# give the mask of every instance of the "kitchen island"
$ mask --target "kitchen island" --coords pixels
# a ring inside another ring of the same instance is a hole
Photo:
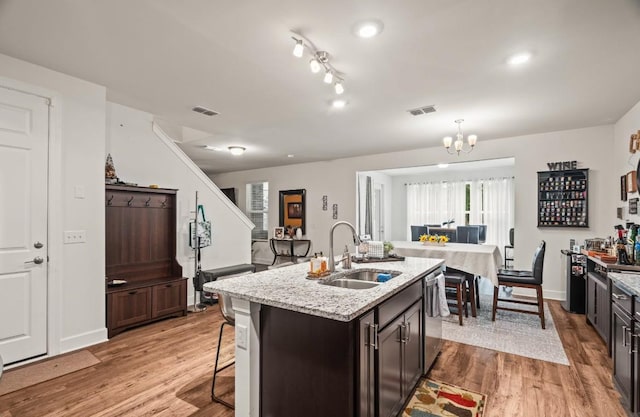
[[[306,278],[308,264],[302,264],[204,284],[207,291],[230,295],[236,316],[236,372],[235,391],[236,417],[258,416],[271,417],[330,415],[336,417],[373,416],[376,397],[380,416],[395,415],[404,402],[422,372],[422,309],[424,277],[442,268],[444,260],[424,258],[407,258],[399,262],[354,264],[354,269],[389,270],[400,273],[388,281],[367,289],[340,288]],[[339,276],[341,271],[323,280],[332,280]]]

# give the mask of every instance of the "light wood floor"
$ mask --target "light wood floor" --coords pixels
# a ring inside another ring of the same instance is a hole
[[[217,308],[210,308],[206,312],[164,321],[129,331],[115,337],[111,341],[88,348],[102,362],[98,365],[0,397],[0,417],[59,416],[208,416],[232,417],[233,411],[210,401],[210,384],[218,332],[221,318]],[[584,316],[565,313],[557,302],[551,301],[550,307],[571,365],[566,366],[446,341],[443,351],[431,372],[429,377],[488,394],[485,417],[516,417],[520,416],[581,417],[625,416],[612,385],[610,373],[611,361],[607,356],[605,347],[592,328],[585,323]],[[233,400],[233,366],[220,377],[219,394]],[[222,358],[227,361],[233,357],[233,331],[226,327],[223,341]]]

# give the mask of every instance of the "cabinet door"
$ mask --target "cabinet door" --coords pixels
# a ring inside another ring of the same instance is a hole
[[[629,408],[632,412],[632,403],[631,399],[632,391],[632,351],[631,333],[632,335],[631,321],[628,315],[623,312],[616,304],[613,305],[612,342],[613,366],[613,378],[616,386],[621,395],[621,399]]]
[[[359,382],[358,380],[359,390],[358,417],[375,417],[375,347],[376,329],[373,311],[360,319],[359,324],[359,338],[358,342],[359,360]]]
[[[154,318],[163,316],[178,312],[183,311],[186,303],[186,281],[182,280],[153,286],[152,318]]]
[[[608,292],[607,285],[599,281],[596,281],[596,326],[601,336],[607,344],[609,344],[610,322],[611,319],[610,314],[610,298]]]
[[[117,328],[143,322],[151,318],[151,288],[141,288],[135,290],[116,292],[108,294],[110,329]]]
[[[596,318],[596,284],[595,280],[588,275],[587,278],[587,285],[586,306],[587,310],[586,315],[588,322],[595,326]]]
[[[404,323],[405,327],[404,360],[404,380],[403,395],[406,396],[409,394],[420,377],[422,373],[421,349],[422,343],[422,321],[423,317],[422,310],[422,304],[420,300],[412,306],[405,314],[405,318]]]
[[[402,341],[403,335],[404,316],[401,316],[388,325],[379,333],[378,368],[378,394],[379,398],[378,407],[378,417],[387,417],[396,416],[403,404],[404,395],[403,390],[403,345]]]

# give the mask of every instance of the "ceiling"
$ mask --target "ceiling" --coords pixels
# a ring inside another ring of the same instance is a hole
[[[216,173],[428,147],[440,144],[443,136],[455,134],[455,119],[464,118],[463,130],[479,135],[478,147],[483,140],[614,123],[640,99],[640,0],[415,0],[400,2],[378,0],[358,1],[332,0],[231,1],[209,0],[0,0],[0,52],[108,87],[108,100],[153,113],[204,172]],[[331,55],[331,64],[343,74],[347,106],[340,110],[330,108],[334,90],[309,70],[308,56],[299,60],[292,55],[294,31]],[[384,31],[373,39],[362,39],[353,35],[353,23],[370,17],[383,21]],[[508,56],[526,50],[534,54],[529,64],[514,69],[507,64]],[[239,157],[202,148],[207,144],[225,149],[231,145],[246,146],[247,152]],[[411,117],[406,110],[435,104],[437,113]],[[190,111],[197,104],[221,113],[210,118]]]
[[[374,172],[392,177],[403,176],[418,175],[439,172],[455,173],[484,171],[495,168],[515,167],[515,158],[497,158],[499,159],[480,160],[464,162],[453,162],[448,164],[444,164],[420,166],[378,170]]]

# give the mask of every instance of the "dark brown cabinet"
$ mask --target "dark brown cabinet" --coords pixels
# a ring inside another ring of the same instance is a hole
[[[611,318],[610,309],[611,309],[608,285],[608,279],[595,272],[591,271],[587,273],[586,315],[587,321],[592,324],[602,339],[609,345],[610,329],[610,322]]]
[[[419,280],[358,318],[348,322],[343,322],[264,305],[260,309],[260,399],[260,416],[265,417],[385,417],[397,414],[411,393],[422,373],[422,280]],[[302,397],[305,401],[291,401]]]
[[[612,347],[613,369],[613,381],[621,397],[621,401],[627,409],[633,412],[632,390],[633,386],[632,379],[632,343],[632,337],[633,329],[631,316],[618,305],[614,303],[612,307]]]
[[[420,340],[422,313],[422,304],[419,300],[404,313],[379,332],[379,346],[378,367],[379,381],[378,392],[379,398],[378,417],[384,417],[396,416],[412,391],[422,372],[420,349],[421,344]]]
[[[105,190],[106,218],[105,226],[106,246],[106,310],[108,334],[111,337],[129,328],[165,317],[186,314],[186,278],[182,278],[182,269],[175,259],[176,249],[176,190],[114,185],[107,185]],[[108,286],[114,280],[126,281],[122,285]]]

